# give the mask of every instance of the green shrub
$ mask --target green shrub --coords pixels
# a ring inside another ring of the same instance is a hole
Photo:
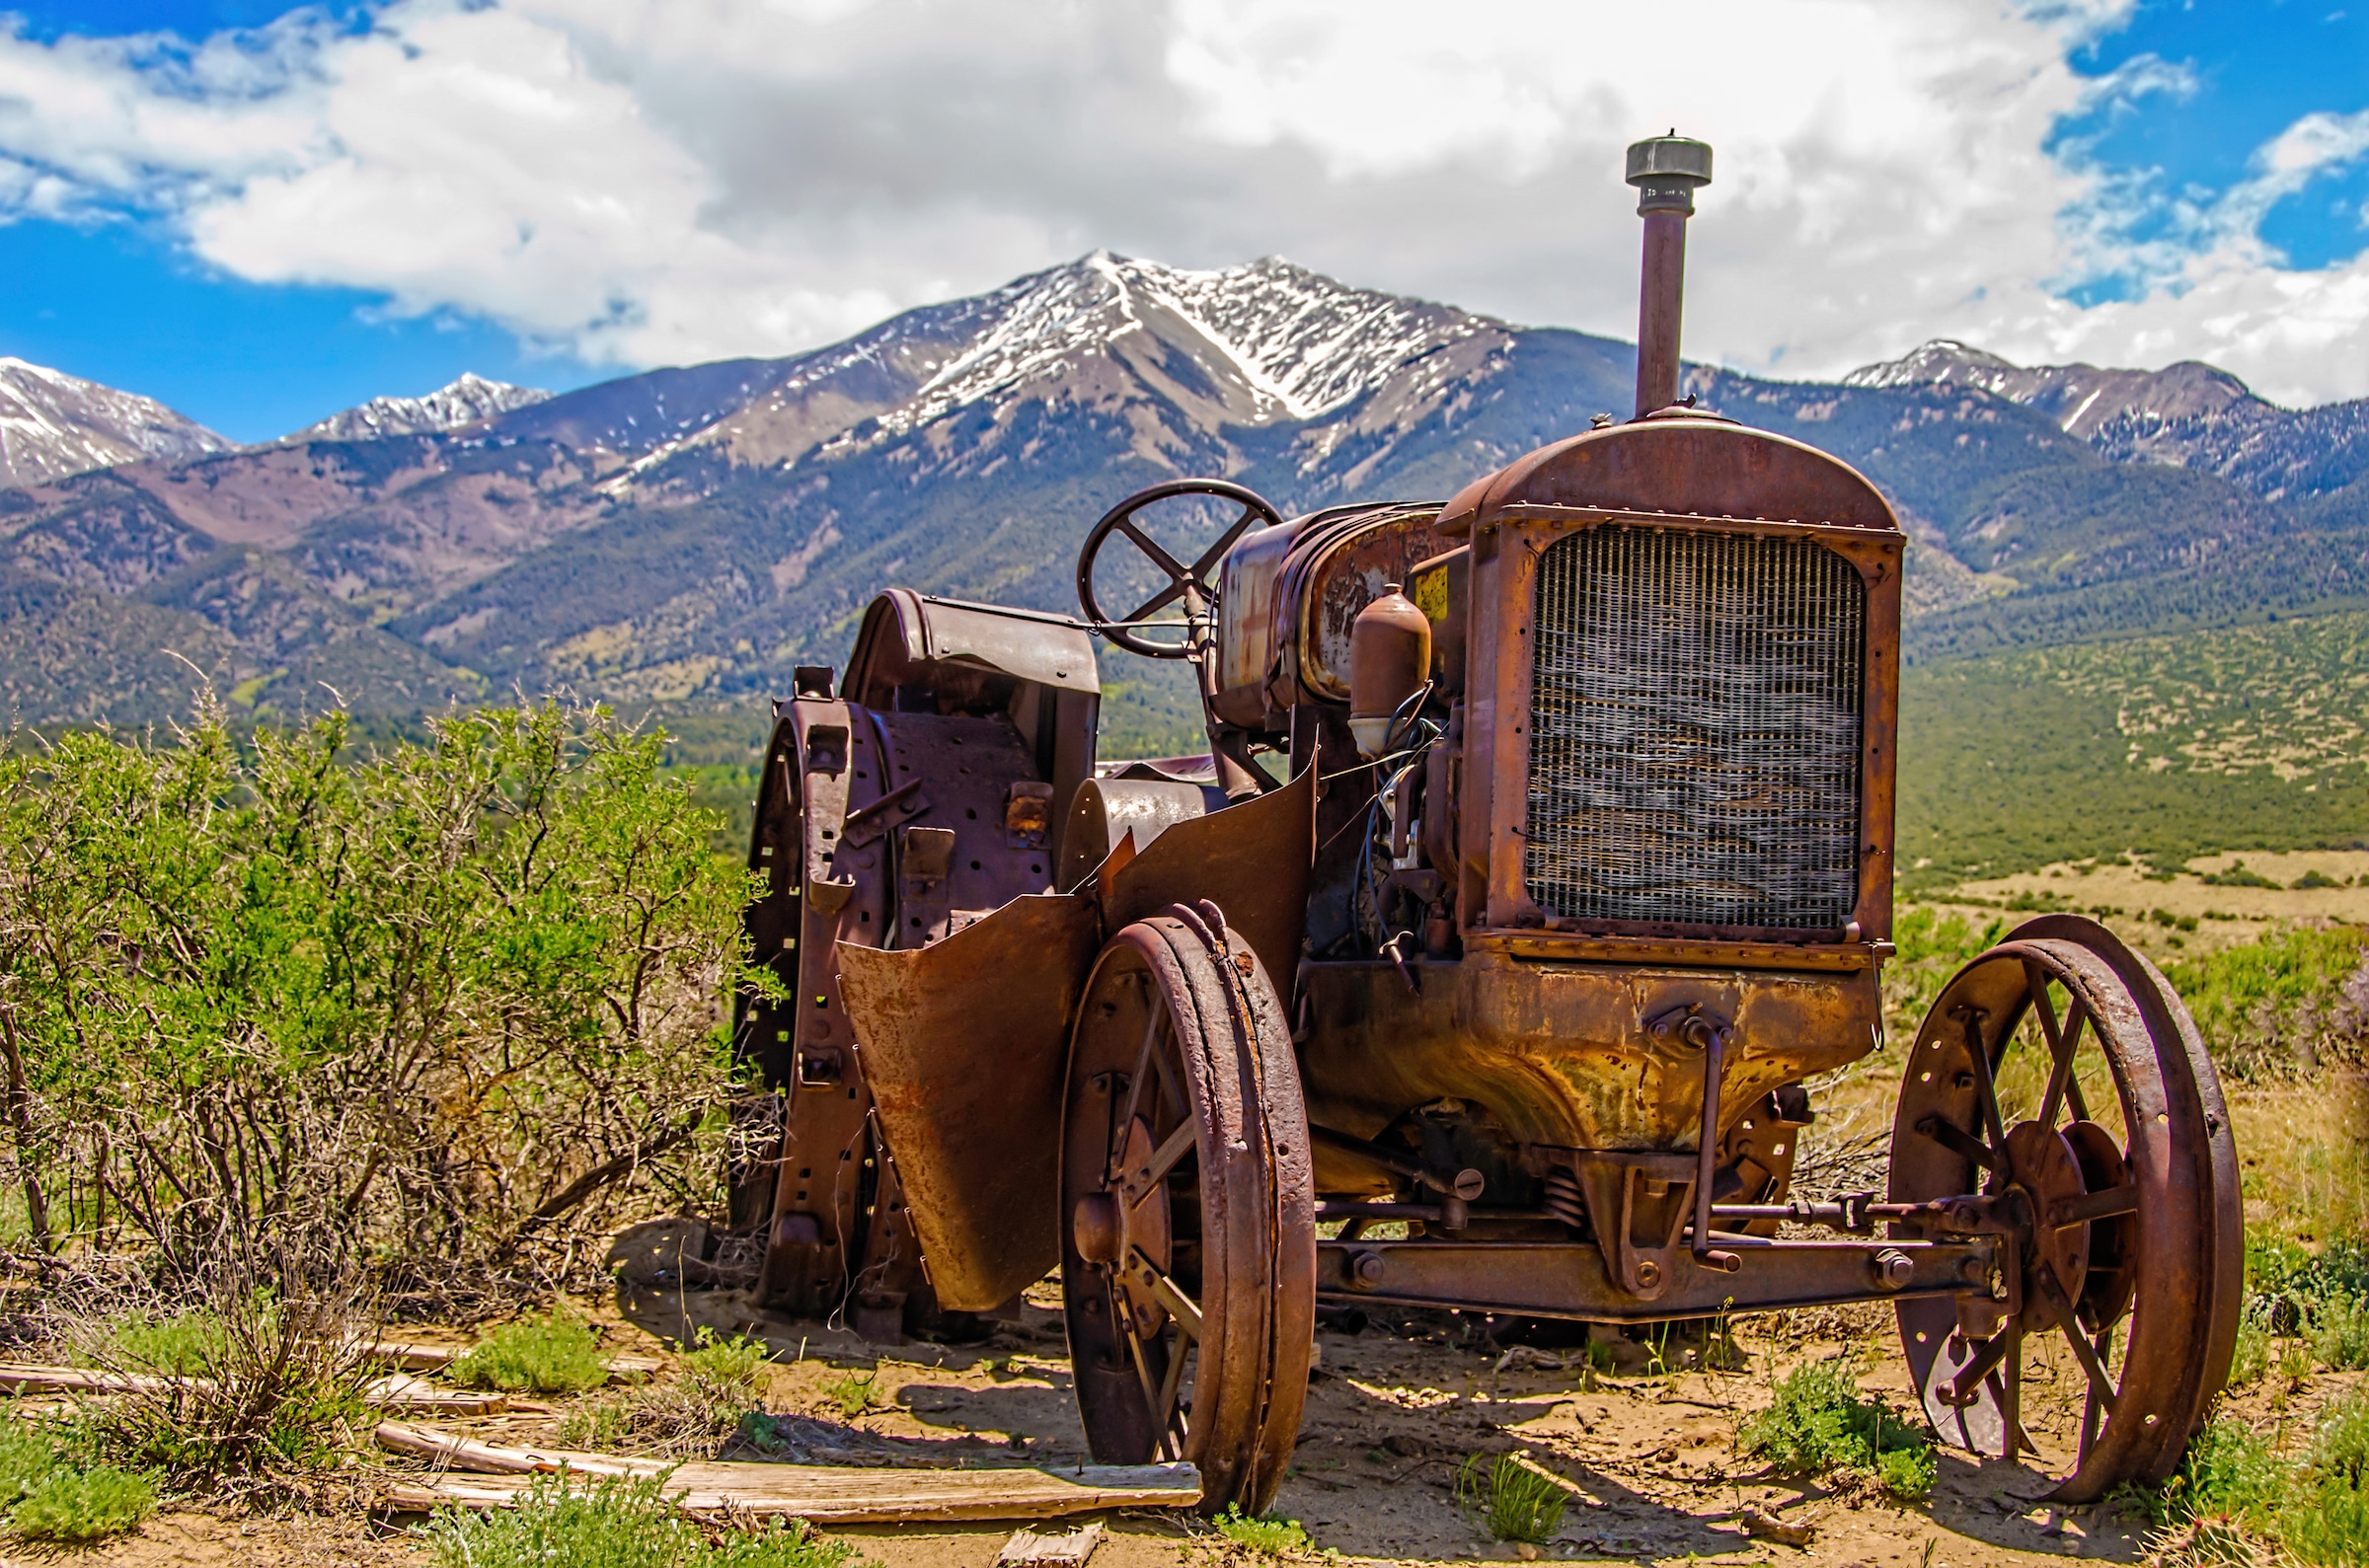
[[[9,1529],[27,1540],[76,1545],[89,1544],[136,1529],[155,1508],[155,1488],[147,1478],[107,1464],[84,1468],[61,1464],[53,1468],[26,1493],[9,1515]]]
[[[1891,1495],[1914,1500],[1931,1491],[1936,1463],[1928,1438],[1878,1401],[1862,1396],[1850,1357],[1799,1366],[1778,1383],[1771,1407],[1747,1420],[1738,1433],[1743,1452],[1766,1456],[1779,1471],[1818,1477],[1841,1472],[1867,1475]]]
[[[1312,1543],[1303,1527],[1296,1521],[1272,1515],[1254,1518],[1244,1515],[1238,1503],[1228,1505],[1227,1510],[1213,1519],[1213,1527],[1227,1540],[1262,1556],[1281,1556],[1310,1550]]]
[[[552,1311],[502,1325],[447,1367],[447,1377],[465,1386],[542,1393],[575,1393],[595,1388],[607,1381],[608,1367],[590,1323],[556,1307]]]
[[[1498,1539],[1545,1543],[1559,1531],[1570,1493],[1556,1480],[1525,1463],[1511,1454],[1489,1458],[1479,1455],[1471,1456],[1458,1467],[1455,1493],[1463,1510]]]
[[[446,1510],[420,1529],[436,1568],[838,1568],[856,1555],[853,1546],[818,1538],[802,1521],[783,1522],[727,1533],[714,1541],[667,1501],[666,1478],[608,1477],[588,1487],[572,1487],[568,1475],[536,1476],[511,1510],[485,1512]]]
[[[823,1399],[837,1410],[844,1420],[853,1421],[871,1408],[874,1402],[879,1375],[877,1371],[869,1374],[850,1373],[825,1384],[821,1391]]]
[[[119,1366],[137,1372],[166,1377],[200,1377],[223,1358],[227,1343],[223,1321],[214,1313],[200,1308],[154,1318],[133,1317],[112,1324],[95,1359],[105,1365]]]
[[[2159,1492],[2138,1498],[2154,1524],[2178,1527],[2199,1520],[2233,1520],[2251,1530],[2263,1531],[2281,1506],[2291,1478],[2291,1467],[2279,1459],[2268,1440],[2225,1414],[2209,1422],[2192,1440],[2179,1467]]]
[[[25,1417],[0,1413],[0,1514],[10,1531],[25,1540],[85,1545],[136,1528],[153,1509],[156,1494],[150,1479],[104,1463],[84,1462],[74,1450],[89,1447],[89,1432],[55,1420]]]
[[[764,1421],[762,1407],[770,1350],[762,1341],[743,1337],[719,1339],[704,1325],[697,1330],[696,1348],[682,1355],[680,1369],[657,1380],[582,1402],[561,1422],[562,1440],[603,1450],[626,1446],[678,1457],[714,1448],[736,1433],[749,1437],[749,1420]],[[767,1447],[753,1436],[751,1446]]]
[[[368,1428],[364,1389],[377,1371],[365,1355],[367,1316],[341,1291],[320,1291],[294,1281],[288,1290],[262,1288],[236,1274],[223,1272],[184,1282],[182,1300],[197,1302],[163,1312],[117,1302],[84,1345],[90,1358],[113,1370],[136,1373],[171,1371],[172,1381],[115,1396],[94,1406],[83,1422],[97,1454],[136,1471],[155,1472],[179,1487],[211,1488],[230,1478],[276,1483],[343,1463],[356,1431]]]
[[[751,882],[708,849],[709,820],[660,770],[661,743],[597,709],[548,703],[447,714],[425,721],[426,742],[393,741],[362,755],[342,714],[295,732],[233,733],[217,704],[169,736],[0,731],[0,953],[24,1104],[9,1126],[12,1200],[38,1252],[83,1243],[195,1273],[289,1247],[322,1251],[299,1274],[352,1265],[422,1307],[507,1300],[569,1268],[586,1274],[602,1237],[631,1210],[705,1194],[722,1176],[734,1067],[712,999],[763,973],[747,967],[739,920]]]
[[[2314,1317],[2310,1337],[2313,1353],[2321,1364],[2334,1371],[2354,1371],[2369,1367],[2369,1302],[2353,1296],[2331,1296],[2322,1298]]]

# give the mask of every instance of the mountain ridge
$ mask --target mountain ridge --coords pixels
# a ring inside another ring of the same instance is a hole
[[[466,371],[452,382],[420,397],[378,396],[280,438],[274,444],[298,444],[313,440],[363,440],[460,430],[490,418],[548,401],[554,395],[547,391],[488,379]]]
[[[139,718],[187,704],[188,674],[156,651],[177,638],[253,710],[302,709],[326,686],[359,707],[406,712],[498,689],[568,686],[624,701],[731,701],[781,684],[793,664],[835,660],[871,593],[889,581],[1043,609],[1070,609],[1071,560],[1087,523],[1127,488],[1185,473],[1249,483],[1288,512],[1349,499],[1450,494],[1466,481],[1627,405],[1635,363],[1631,344],[1356,288],[1276,258],[1199,271],[1097,252],[979,295],[905,312],[839,343],[797,355],[645,372],[421,432],[327,422],[266,447],[138,460],[0,491],[0,572],[20,590],[0,603],[0,697],[28,716]],[[1685,385],[1721,412],[1821,445],[1871,475],[1909,526],[1912,658],[2142,629],[2152,614],[2224,622],[2284,606],[2369,604],[2369,439],[2347,444],[2364,405],[2281,411],[2209,366],[2143,372],[2017,365],[1962,344],[1939,342],[1832,383],[1779,382],[1690,365]],[[89,682],[54,654],[74,635],[93,641]],[[19,643],[58,689],[8,671]]]

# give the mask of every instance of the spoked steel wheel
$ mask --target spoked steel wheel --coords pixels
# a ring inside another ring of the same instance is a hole
[[[1108,943],[1085,987],[1069,1069],[1062,1162],[1062,1274],[1074,1378],[1088,1442],[1098,1461],[1125,1463],[1184,1457],[1200,1467],[1206,1512],[1234,1503],[1255,1514],[1271,1502],[1297,1436],[1314,1335],[1315,1262],[1312,1175],[1304,1105],[1283,1009],[1250,946],[1205,903],[1129,925]]]
[[[2029,1453],[2060,1474],[2059,1500],[2094,1500],[2122,1480],[2160,1480],[2172,1472],[2225,1379],[2234,1349],[2242,1295],[2242,1221],[2236,1157],[2219,1082],[2186,1009],[2156,968],[2093,920],[2053,915],[2028,922],[1956,974],[1925,1017],[1902,1086],[1891,1144],[1890,1197],[1897,1203],[1982,1195],[1987,1224],[2003,1232],[2002,1303],[1927,1299],[1899,1305],[1903,1344],[1927,1411],[1943,1440],[2003,1458]],[[2079,1396],[2068,1398],[2047,1444],[2034,1443],[2025,1400],[2026,1358],[2050,1341],[2061,1341]],[[1927,1234],[1925,1221],[1896,1231]]]

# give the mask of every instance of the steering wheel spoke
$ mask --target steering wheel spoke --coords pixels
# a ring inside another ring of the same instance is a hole
[[[1284,520],[1272,505],[1245,486],[1218,480],[1184,480],[1155,485],[1128,496],[1102,518],[1088,536],[1078,563],[1077,580],[1081,608],[1090,624],[1110,642],[1128,651],[1155,658],[1189,658],[1198,654],[1199,635],[1167,640],[1144,633],[1206,627],[1219,598],[1219,575],[1226,553],[1254,526],[1279,526]],[[1241,505],[1240,512],[1187,566],[1138,523],[1137,516],[1161,501],[1193,496],[1214,497]],[[1121,621],[1104,612],[1094,585],[1095,569],[1104,546],[1114,535],[1122,537],[1166,584]],[[1181,600],[1185,604],[1184,619],[1144,626],[1149,617]]]

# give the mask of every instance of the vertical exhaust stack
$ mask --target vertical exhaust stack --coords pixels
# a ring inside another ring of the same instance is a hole
[[[1712,181],[1712,148],[1706,143],[1673,133],[1633,144],[1627,150],[1627,182],[1639,187],[1643,240],[1637,372],[1636,413],[1639,417],[1677,403],[1680,383],[1680,344],[1686,221],[1694,212],[1694,190]]]

